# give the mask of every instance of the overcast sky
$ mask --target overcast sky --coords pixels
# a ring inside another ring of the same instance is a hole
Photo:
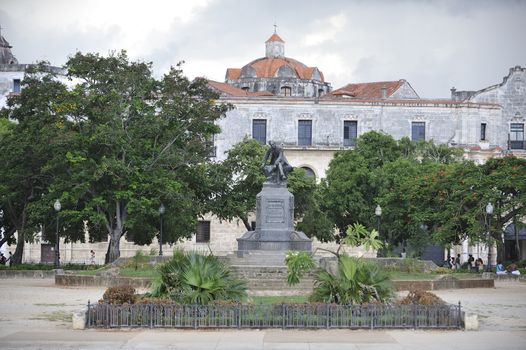
[[[183,71],[190,77],[201,76],[224,82],[226,68],[240,68],[247,63],[264,55],[264,43],[273,32],[276,22],[278,34],[285,40],[285,55],[320,69],[335,89],[349,83],[406,79],[422,97],[448,97],[452,86],[460,90],[476,90],[501,82],[511,66],[526,66],[526,1],[514,0],[477,1],[473,0],[445,1],[387,0],[381,1],[321,0],[149,0],[145,1],[119,0],[0,0],[0,23],[3,35],[13,47],[12,51],[21,64],[45,59],[58,66],[64,64],[69,56],[77,51],[107,54],[112,50],[126,49],[133,59],[152,61],[157,75],[166,72],[169,67],[184,59]]]

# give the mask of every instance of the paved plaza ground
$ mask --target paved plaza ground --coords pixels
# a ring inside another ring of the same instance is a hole
[[[432,331],[410,330],[369,331],[361,330],[321,330],[315,331],[293,330],[248,330],[234,331],[228,330],[212,331],[135,329],[131,330],[71,330],[71,313],[85,305],[88,299],[97,302],[106,288],[100,287],[56,287],[52,279],[5,279],[1,281],[0,314],[0,349],[306,349],[378,349],[475,350],[526,349],[526,283],[514,282],[497,282],[494,289],[463,289],[436,291],[435,293],[451,304],[460,301],[467,312],[479,314],[480,331]]]

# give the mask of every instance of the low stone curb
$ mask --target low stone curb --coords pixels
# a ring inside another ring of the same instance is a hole
[[[0,278],[4,279],[11,278],[53,278],[55,275],[55,270],[0,270]]]
[[[76,275],[65,274],[59,275],[58,273],[55,277],[55,284],[65,286],[99,286],[110,287],[120,285],[130,285],[136,288],[148,288],[151,282],[151,278],[143,277],[131,277],[109,276]]]

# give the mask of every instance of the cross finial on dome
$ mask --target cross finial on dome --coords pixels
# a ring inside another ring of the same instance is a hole
[[[275,21],[273,27],[274,25],[274,34],[277,34],[277,25]]]

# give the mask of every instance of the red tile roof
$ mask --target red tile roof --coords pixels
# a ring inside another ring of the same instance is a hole
[[[392,94],[402,86],[404,82],[402,79],[398,81],[393,81],[375,82],[365,83],[349,84],[341,88],[334,90],[329,94],[336,96],[350,96],[355,98],[366,99],[371,99],[382,98],[382,93],[381,89],[385,87],[387,90],[387,97],[391,96]]]
[[[282,39],[275,33],[265,42],[270,42],[275,41],[284,42],[283,39]]]
[[[296,60],[287,57],[279,58],[264,57],[253,61],[248,64],[250,66],[256,71],[256,76],[259,78],[270,78],[275,76],[278,69],[285,65],[289,66],[296,74],[301,79],[308,80],[312,78],[312,74],[317,67],[308,67],[304,64]],[[232,68],[228,68],[226,74],[227,79],[239,79],[241,71],[241,69]],[[318,70],[321,77],[321,81],[324,81],[324,77],[322,72]]]
[[[213,89],[221,93],[224,93],[231,96],[247,96],[247,92],[239,88],[229,85],[229,84],[208,80],[208,85]]]
[[[237,68],[228,68],[226,72],[226,79],[232,80],[239,79],[241,73],[241,69]]]
[[[212,80],[208,80],[208,85],[213,89],[221,93],[227,94],[227,95],[236,97],[255,96],[275,96],[270,92],[266,91],[254,92],[249,92],[239,88],[233,86],[226,83],[217,82]]]

